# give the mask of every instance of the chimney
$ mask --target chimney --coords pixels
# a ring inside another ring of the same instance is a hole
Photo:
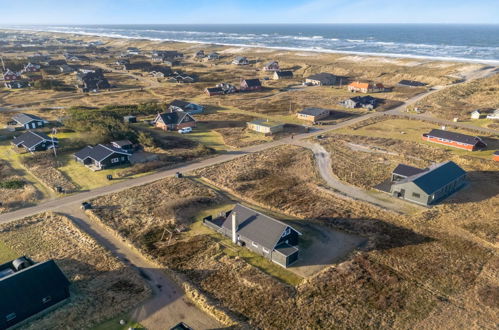
[[[235,244],[237,244],[237,230],[238,228],[236,216],[236,212],[234,210],[231,215],[232,227],[232,242]]]

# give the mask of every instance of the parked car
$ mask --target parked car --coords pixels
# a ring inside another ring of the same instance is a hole
[[[190,127],[186,127],[181,129],[180,130],[179,128],[178,133],[182,134],[186,134],[192,132],[192,128]]]

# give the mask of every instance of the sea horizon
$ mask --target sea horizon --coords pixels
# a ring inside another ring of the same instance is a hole
[[[499,65],[499,24],[423,24],[419,23],[403,24],[396,23],[378,24],[345,24],[341,23],[325,24],[321,23],[313,24],[296,24],[124,24],[26,25],[10,25],[0,26],[3,29],[75,34],[80,35],[132,39],[144,39],[153,41],[178,42],[219,45],[237,47],[267,48],[294,51],[353,54],[358,55],[424,59],[432,60],[469,62]]]

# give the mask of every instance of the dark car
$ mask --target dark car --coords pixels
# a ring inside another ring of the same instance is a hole
[[[83,202],[81,205],[82,210],[84,210],[91,209],[92,207],[91,203],[87,202]]]

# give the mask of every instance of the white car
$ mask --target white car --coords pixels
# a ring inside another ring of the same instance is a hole
[[[192,128],[190,127],[186,127],[181,129],[180,130],[179,128],[178,133],[183,134],[189,133],[192,132]]]

